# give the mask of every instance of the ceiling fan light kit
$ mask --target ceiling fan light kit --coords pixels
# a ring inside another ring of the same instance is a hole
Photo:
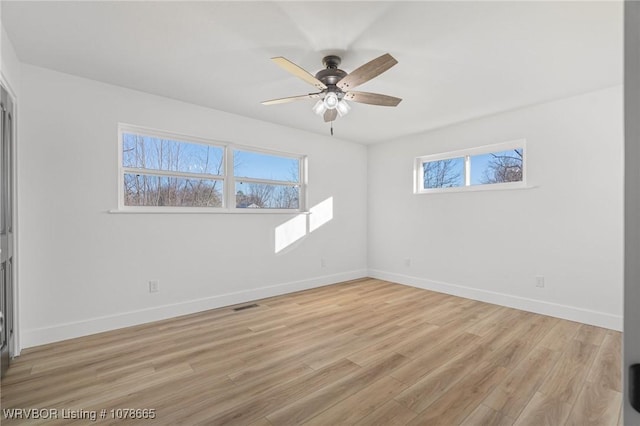
[[[349,73],[338,68],[341,62],[340,56],[330,55],[323,58],[323,63],[326,68],[317,72],[314,76],[299,66],[283,57],[271,58],[274,62],[288,72],[319,89],[320,91],[315,93],[271,100],[262,102],[265,106],[291,102],[306,99],[319,99],[311,110],[318,115],[323,115],[325,122],[333,122],[338,116],[342,117],[351,110],[351,106],[347,103],[347,99],[351,101],[373,105],[384,106],[397,106],[402,99],[391,96],[367,92],[355,92],[351,90],[381,74],[398,63],[391,55],[387,53],[365,64]]]
[[[347,101],[343,99],[344,100],[340,100],[336,107],[337,110],[340,117],[341,117],[345,115],[351,110],[351,106],[347,103]]]
[[[329,92],[325,95],[324,99],[324,103],[327,109],[335,109],[337,106],[339,101],[338,97],[335,92]]]
[[[314,113],[315,113],[318,115],[322,115],[327,109],[327,107],[326,107],[323,99],[320,100],[319,99],[312,109]]]

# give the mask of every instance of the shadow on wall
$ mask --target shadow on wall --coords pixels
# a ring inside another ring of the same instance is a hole
[[[275,228],[275,253],[278,253],[300,239],[321,227],[333,219],[333,197],[330,197],[325,200],[312,207],[309,211],[309,214],[300,214]]]

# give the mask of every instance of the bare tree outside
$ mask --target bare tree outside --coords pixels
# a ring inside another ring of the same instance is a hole
[[[278,189],[274,195],[274,204],[275,208],[288,209],[295,209],[299,208],[299,186],[283,186]]]
[[[270,181],[280,181],[284,183],[282,184],[247,182],[243,183],[241,178],[236,181],[240,184],[236,185],[236,207],[241,208],[261,208],[284,209],[295,209],[299,208],[299,185],[288,185],[283,182],[299,182],[299,163],[297,159],[283,159],[285,163],[289,164],[289,169],[275,176],[270,173],[266,175]],[[255,158],[266,157],[261,154],[250,154]],[[243,158],[239,155],[235,155],[234,158]],[[242,152],[239,154],[246,154]]]
[[[236,192],[236,207],[243,208],[265,208],[288,209],[295,209],[299,207],[299,188],[295,186],[276,185],[257,183],[243,183],[241,189]]]
[[[136,206],[179,206],[202,207],[218,207],[222,205],[222,180],[212,177],[221,175],[223,164],[222,148],[202,144],[188,143],[125,133],[123,141],[123,165],[128,168],[142,169],[140,173],[129,172],[124,174],[125,205]],[[143,172],[143,170],[167,171],[188,174],[211,175],[212,179],[182,176],[162,176]]]
[[[224,149],[218,146],[202,143],[173,140],[138,134],[124,133],[123,138],[123,165],[126,169],[124,173],[124,204],[130,206],[223,207],[224,175],[232,172],[236,179],[236,208],[266,208],[295,209],[299,208],[300,159],[295,158],[242,150],[234,150],[234,166],[232,171],[224,171]],[[243,178],[250,178],[249,182],[243,182]]]
[[[290,209],[295,209],[299,208],[299,197],[300,189],[298,185],[294,186],[280,186],[275,192],[273,201],[275,208]],[[300,180],[299,162],[297,161],[289,166],[289,181],[295,182]]]
[[[492,158],[490,159],[484,172],[484,177],[481,183],[488,184],[510,182],[517,182],[522,181],[523,150],[521,148],[497,153],[491,153]]]
[[[274,186],[272,185],[256,183],[241,183],[242,189],[237,191],[236,196],[236,206],[243,208],[266,208],[270,207],[272,197],[274,190]]]
[[[424,188],[444,188],[461,186],[461,179],[463,160],[462,158],[455,158],[453,159],[448,159],[428,162],[424,163],[423,168]]]

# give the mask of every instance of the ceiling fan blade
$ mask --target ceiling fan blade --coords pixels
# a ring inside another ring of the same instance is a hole
[[[346,91],[356,87],[372,79],[381,74],[396,64],[397,64],[397,60],[387,53],[361,66],[347,75],[336,84],[341,90]]]
[[[311,74],[299,66],[283,57],[275,57],[270,59],[286,71],[314,86],[318,89],[323,90],[327,88],[326,85],[316,78]]]
[[[324,116],[324,121],[327,122],[333,121],[337,118],[338,114],[337,110],[335,109],[329,109],[325,111]]]
[[[295,101],[307,99],[320,98],[320,93],[311,93],[311,94],[295,96],[283,98],[269,100],[261,102],[264,105],[273,105],[287,103]]]
[[[374,105],[383,106],[390,106],[394,107],[398,105],[403,99],[387,95],[365,92],[351,91],[344,94],[344,99],[356,102]]]

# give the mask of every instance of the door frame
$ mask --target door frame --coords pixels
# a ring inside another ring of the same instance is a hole
[[[11,170],[12,185],[11,189],[12,195],[12,224],[14,240],[13,245],[13,330],[14,328],[13,338],[9,346],[9,356],[12,358],[20,355],[22,347],[20,342],[19,287],[19,243],[18,239],[19,231],[18,204],[19,195],[18,194],[18,142],[18,98],[15,92],[2,72],[0,70],[0,84],[8,93],[11,99],[13,106],[12,116],[13,120],[11,156],[12,165]]]

